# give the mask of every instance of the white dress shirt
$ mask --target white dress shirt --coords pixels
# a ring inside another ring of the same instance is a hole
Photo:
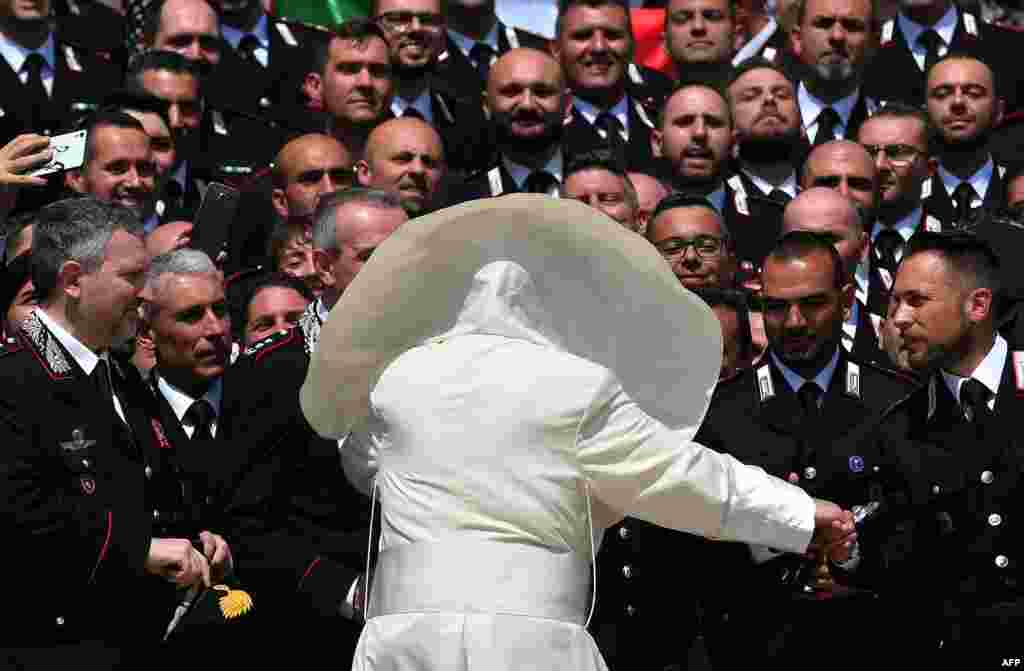
[[[623,141],[628,141],[629,137],[629,96],[624,96],[607,111],[621,123],[621,136]],[[574,96],[572,100],[572,104],[577,111],[593,126],[597,118],[603,111],[594,105],[586,101]]]
[[[22,84],[26,84],[28,80],[28,72],[23,67],[28,55],[32,53],[38,53],[44,58],[46,65],[42,68],[41,75],[42,82],[47,94],[52,97],[56,65],[55,44],[52,31],[44,43],[39,49],[34,50],[26,49],[0,33],[0,53],[17,75]]]
[[[410,101],[398,96],[394,96],[391,103],[391,110],[395,117],[400,117],[404,116],[406,109],[411,107],[418,111],[423,118],[423,120],[429,124],[433,125],[432,105],[430,93],[430,89],[426,88],[415,100]]]
[[[471,50],[478,42],[478,41],[459,32],[448,28],[448,34],[451,39],[463,54],[472,62]],[[495,24],[480,43],[487,45],[492,49],[495,55],[499,55],[499,46],[498,35],[499,23],[495,21]]]
[[[997,333],[993,345],[986,356],[968,378],[943,370],[942,375],[944,381],[956,401],[960,403],[960,391],[963,384],[968,380],[973,378],[982,383],[992,394],[988,402],[989,409],[994,410],[996,401],[1008,353],[1008,342]]]
[[[963,180],[949,172],[940,164],[938,168],[938,172],[947,194],[952,198],[955,190],[962,182],[967,181],[972,187],[975,193],[971,202],[971,209],[981,207],[986,196],[988,188],[994,173],[994,165],[991,155],[984,165],[967,179]]]
[[[776,356],[774,352],[769,352],[773,362],[777,365],[785,380],[794,393],[798,392],[802,385],[808,381],[816,383],[822,392],[822,399],[827,391],[838,363],[839,353],[838,347],[833,356],[829,362],[812,380],[808,380],[788,367]]]
[[[190,418],[186,416],[187,411],[197,399],[192,397],[169,382],[157,372],[157,387],[169,404],[187,436],[191,438],[197,428]],[[219,415],[221,410],[222,388],[222,378],[217,378],[210,386],[201,398],[209,402],[214,412],[210,427],[211,435],[216,436],[219,423]]]
[[[920,35],[930,27],[913,22],[901,12],[897,16],[897,24],[903,35],[919,68],[924,69],[926,51],[923,45],[918,42]],[[930,28],[937,32],[943,43],[939,46],[938,53],[939,58],[945,56],[952,41],[958,22],[958,16],[955,4],[951,3],[949,8],[940,20]]]
[[[840,122],[833,130],[834,139],[842,139],[845,135],[853,109],[859,97],[859,88],[848,96],[829,104],[822,101],[811,94],[802,81],[798,87],[798,100],[803,126],[807,135],[808,141],[813,143],[817,141],[818,118],[822,110],[829,106],[835,110],[839,117]]]
[[[108,371],[110,369],[109,355],[105,352],[98,355],[93,352],[76,338],[69,333],[41,309],[37,308],[33,311],[50,332],[72,357],[87,376],[91,376],[101,358],[108,362]],[[127,423],[126,417],[118,397],[115,392],[112,396],[112,401],[115,411],[122,420]],[[113,381],[109,380],[110,385],[113,390]]]
[[[270,44],[267,15],[263,13],[251,32],[244,32],[234,27],[224,24],[220,25],[223,37],[233,49],[238,50],[241,40],[247,35],[252,35],[258,40],[259,46],[254,51],[254,56],[262,66],[267,67],[269,60],[269,52]]]
[[[523,190],[525,183],[529,176],[535,169],[512,161],[504,155],[502,159],[504,166],[509,173],[519,190]],[[558,184],[562,184],[564,173],[564,161],[561,149],[558,149],[544,166],[542,169],[550,174],[557,180]],[[552,187],[551,192],[547,195],[558,196],[558,185]]]

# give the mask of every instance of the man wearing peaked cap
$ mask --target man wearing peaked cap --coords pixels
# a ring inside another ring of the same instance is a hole
[[[815,530],[831,555],[844,560],[853,518],[833,504],[814,500],[797,488],[692,442],[718,375],[722,338],[714,313],[678,283],[657,253],[641,238],[584,204],[529,193],[462,204],[408,222],[379,246],[328,316],[299,398],[305,415],[320,435],[346,438],[341,450],[349,478],[381,502],[381,532],[365,626],[356,653],[355,670],[379,664],[432,669],[606,668],[585,627],[590,607],[590,564],[597,542],[591,530],[607,528],[627,514],[703,535],[775,545],[792,552],[804,552]]]

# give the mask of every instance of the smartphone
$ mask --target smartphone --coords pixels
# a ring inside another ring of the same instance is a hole
[[[53,157],[47,164],[26,174],[30,176],[44,176],[74,169],[81,167],[84,161],[87,137],[87,130],[80,130],[55,136],[50,139],[50,147],[53,152]]]
[[[230,229],[238,209],[241,193],[238,189],[212,181],[208,185],[194,219],[191,246],[205,252],[219,267],[223,267],[227,259]]]

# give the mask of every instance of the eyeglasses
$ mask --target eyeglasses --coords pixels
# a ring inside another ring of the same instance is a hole
[[[685,254],[686,249],[692,246],[698,257],[703,258],[712,258],[718,256],[722,248],[722,239],[714,236],[706,235],[699,235],[690,240],[677,237],[669,238],[660,242],[655,245],[656,249],[666,258],[671,258]]]
[[[383,13],[377,16],[377,20],[386,28],[393,30],[404,30],[409,28],[413,25],[414,21],[418,21],[423,28],[432,29],[437,29],[442,27],[444,22],[443,16],[438,13],[424,12],[400,11],[392,11]]]
[[[862,145],[872,158],[875,160],[880,152],[884,152],[890,163],[898,165],[903,165],[911,163],[923,151],[909,145],[902,144],[872,145],[865,144]]]

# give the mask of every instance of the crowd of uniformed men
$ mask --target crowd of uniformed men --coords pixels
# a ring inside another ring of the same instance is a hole
[[[299,410],[297,395],[324,318],[377,246],[408,219],[466,200],[528,191],[584,201],[650,242],[685,286],[698,292],[719,316],[725,338],[721,380],[697,439],[848,508],[871,504],[851,560],[840,565],[692,537],[628,518],[605,532],[597,563],[597,600],[590,629],[612,669],[737,669],[768,662],[790,669],[935,664],[987,668],[1023,655],[1024,433],[1013,418],[1024,409],[1024,265],[1021,69],[1013,64],[1024,35],[1008,27],[1019,7],[961,6],[949,0],[796,0],[768,8],[749,0],[670,0],[661,4],[675,78],[636,64],[629,3],[618,0],[562,0],[552,41],[500,22],[492,0],[374,0],[371,15],[328,31],[274,17],[256,0],[157,0],[128,19],[90,0],[1,0],[0,10],[0,181],[6,218],[0,363],[0,522],[10,618],[0,632],[0,668],[214,666],[246,654],[254,663],[281,647],[346,666],[361,624],[370,504],[345,482],[335,443],[315,437]],[[251,614],[225,626],[168,626],[190,583],[239,584],[254,600]],[[26,174],[53,155],[50,138],[77,128],[88,131],[83,165],[44,177]],[[220,183],[239,189],[225,209],[209,204]]]

